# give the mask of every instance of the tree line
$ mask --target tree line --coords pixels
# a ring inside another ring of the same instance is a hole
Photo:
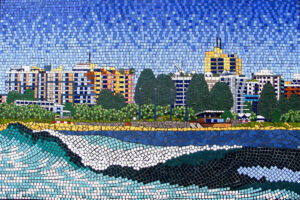
[[[194,74],[187,89],[187,105],[192,108],[195,112],[199,112],[205,110],[211,109],[216,110],[230,110],[233,105],[233,97],[229,87],[226,83],[220,82],[216,83],[210,93],[208,87],[203,74]],[[154,89],[157,88],[157,105],[165,106],[170,104],[170,96],[172,93],[172,104],[174,104],[176,97],[176,88],[173,80],[170,75],[161,74],[156,77],[151,69],[144,69],[141,73],[136,85],[135,90],[135,94],[134,99],[137,104],[141,101],[141,104],[152,104],[154,101]],[[139,99],[141,95],[141,100]],[[138,89],[141,88],[141,91]]]
[[[205,110],[221,110],[225,111],[226,117],[232,118],[230,111],[233,105],[233,96],[229,87],[225,82],[217,82],[209,92],[209,90],[203,74],[194,74],[187,89],[187,104],[189,113],[196,113]],[[152,118],[147,113],[147,109],[154,107],[154,98],[156,97],[156,105],[163,107],[174,105],[176,98],[176,89],[175,84],[170,75],[160,74],[156,77],[151,69],[144,69],[139,76],[135,89],[134,99],[137,106],[140,102],[143,107],[142,115]],[[268,83],[265,84],[260,96],[258,103],[258,114],[264,116],[268,121],[278,122],[283,120],[282,116],[291,110],[294,111],[300,110],[300,97],[293,93],[288,100],[283,94],[282,94],[278,102],[272,84]],[[127,106],[125,97],[121,94],[106,89],[101,91],[96,100],[96,106],[100,106],[103,111],[112,109],[116,111],[121,110],[126,111]],[[12,91],[8,93],[7,102],[8,103],[14,102],[16,100],[35,100],[33,90],[29,89],[23,94],[19,94],[18,92]],[[64,109],[71,111],[73,117],[75,116],[77,107],[68,102],[64,105]],[[251,105],[245,103],[246,107],[254,116],[255,114],[251,109]],[[121,119],[126,119],[125,114]],[[83,110],[78,108],[80,112]],[[114,117],[114,119],[118,119],[118,117]],[[165,114],[170,114],[169,111]],[[181,113],[179,118],[182,118]],[[156,95],[154,93],[156,89]],[[106,120],[109,117],[105,117]],[[161,117],[162,113],[159,114]]]
[[[25,94],[22,94],[16,91],[10,91],[7,96],[7,101],[5,102],[9,104],[15,101],[16,100],[35,100],[34,95],[34,91],[32,89],[28,89],[23,93]]]
[[[258,104],[258,114],[262,115],[263,116],[268,120],[274,122],[278,122],[282,121],[282,116],[290,111],[299,111],[300,109],[300,98],[297,94],[292,94],[288,100],[282,93],[278,102],[277,100],[275,90],[271,83],[266,83],[263,88],[262,93],[261,91],[260,98]]]

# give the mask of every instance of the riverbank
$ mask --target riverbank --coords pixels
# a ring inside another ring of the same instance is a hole
[[[33,130],[43,130],[47,129],[61,131],[63,130],[68,131],[216,131],[239,130],[299,130],[300,132],[300,127],[294,127],[286,123],[285,126],[272,127],[272,126],[261,127],[257,125],[253,127],[241,127],[219,128],[214,128],[210,127],[206,128],[159,128],[155,127],[135,126],[117,126],[101,125],[101,123],[91,125],[87,124],[73,124],[75,123],[67,124],[56,124],[44,123],[28,122],[12,121],[9,123],[0,125],[0,131],[4,130],[10,124],[15,123],[19,123]]]

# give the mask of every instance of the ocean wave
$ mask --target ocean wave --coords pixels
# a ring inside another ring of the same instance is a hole
[[[83,135],[87,136],[96,135],[101,135],[107,137],[115,138],[125,142],[137,143],[146,145],[165,146],[186,146],[191,145],[196,146],[215,145],[222,146],[226,145],[231,146],[236,145],[246,147],[267,147],[297,149],[300,143],[300,130],[229,130],[225,131],[59,131],[66,135]]]
[[[147,167],[154,166],[160,163],[163,163],[170,159],[184,155],[188,155],[195,152],[201,151],[214,150],[214,151],[223,149],[226,150],[238,148],[243,148],[240,146],[227,146],[219,146],[215,145],[211,146],[208,145],[204,146],[192,146],[192,145],[180,147],[175,146],[159,148],[147,147],[149,145],[145,145],[130,149],[124,150],[121,148],[116,150],[108,147],[111,145],[114,146],[117,142],[120,146],[124,144],[121,141],[112,139],[111,142],[102,136],[89,136],[91,137],[95,137],[99,139],[103,139],[108,143],[99,143],[103,145],[98,145],[92,144],[85,140],[82,136],[74,135],[66,135],[62,134],[57,131],[49,130],[44,130],[51,134],[51,135],[59,138],[67,145],[70,150],[80,156],[84,165],[89,166],[96,170],[104,170],[111,166],[115,165],[125,167],[131,167],[136,170]]]
[[[45,131],[34,132],[19,124],[11,125],[5,130],[0,132],[0,198],[13,199],[114,199],[206,199],[210,198],[221,199],[299,199],[300,196],[294,188],[300,185],[296,184],[289,186],[284,182],[284,186],[280,188],[265,185],[250,178],[239,187],[233,186],[234,180],[229,181],[232,185],[223,181],[228,179],[229,175],[240,178],[245,175],[237,174],[237,169],[243,165],[235,161],[244,163],[255,154],[258,161],[263,164],[262,157],[270,154],[266,153],[273,149],[264,148],[260,150],[256,148],[239,148],[224,150],[210,150],[200,151],[171,158],[166,162],[137,170],[133,168],[113,165],[104,170],[95,170],[84,165],[81,157],[70,149],[60,138]],[[208,181],[204,184],[189,182],[183,184],[179,181],[190,180],[192,176],[197,181],[202,181],[196,178],[200,174]],[[209,175],[198,170],[202,167],[212,168]],[[276,163],[272,157],[267,161],[280,167],[280,162]],[[276,149],[275,155],[284,154],[285,150]],[[296,160],[295,154],[300,153],[296,150],[286,150],[291,153]],[[189,163],[190,157],[202,161],[195,163]],[[182,177],[183,169],[187,170],[186,177]],[[224,165],[228,159],[234,163]],[[128,169],[135,173],[130,177]],[[285,156],[287,163],[292,157]],[[136,150],[137,155],[139,153],[138,148],[131,148]],[[219,165],[214,170],[212,165]],[[165,174],[164,178],[157,176]],[[220,152],[223,152],[222,156],[218,156]],[[259,184],[255,188],[253,183]],[[124,143],[119,141],[121,147]],[[283,165],[287,165],[283,159]],[[151,146],[145,149],[152,149]],[[225,169],[221,170],[220,165]],[[232,173],[235,169],[236,174]]]

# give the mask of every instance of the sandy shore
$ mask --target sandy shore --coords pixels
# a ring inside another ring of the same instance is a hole
[[[291,127],[288,129],[284,127],[258,127],[258,126],[254,128],[246,127],[241,127],[219,128],[164,128],[144,127],[122,126],[102,126],[92,125],[94,126],[86,125],[64,124],[52,124],[44,123],[26,122],[28,123],[14,121],[16,122],[11,122],[10,124],[15,123],[20,123],[33,130],[43,130],[47,129],[61,131],[61,130],[74,131],[214,131],[237,130],[300,130],[300,127]],[[9,124],[0,124],[0,131],[6,129]]]

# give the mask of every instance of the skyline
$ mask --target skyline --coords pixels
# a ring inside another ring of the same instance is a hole
[[[55,68],[62,64],[65,70],[70,70],[75,64],[88,61],[88,52],[92,52],[92,62],[102,65],[114,66],[118,68],[135,68],[137,77],[144,68],[151,68],[155,74],[176,72],[174,65],[183,61],[185,71],[204,72],[204,59],[206,51],[212,51],[215,46],[215,37],[222,38],[222,48],[225,53],[238,55],[242,60],[242,74],[250,77],[251,73],[265,69],[269,69],[272,73],[283,75],[287,81],[292,79],[294,74],[300,73],[300,64],[297,59],[300,50],[297,39],[297,33],[299,17],[299,5],[296,0],[288,1],[230,1],[226,0],[218,1],[154,1],[98,1],[94,2],[72,1],[61,1],[58,5],[55,0],[45,1],[5,1],[1,2],[0,25],[0,49],[1,79],[9,68],[25,65],[42,67],[49,64]],[[4,88],[4,84],[0,82],[0,90]]]

